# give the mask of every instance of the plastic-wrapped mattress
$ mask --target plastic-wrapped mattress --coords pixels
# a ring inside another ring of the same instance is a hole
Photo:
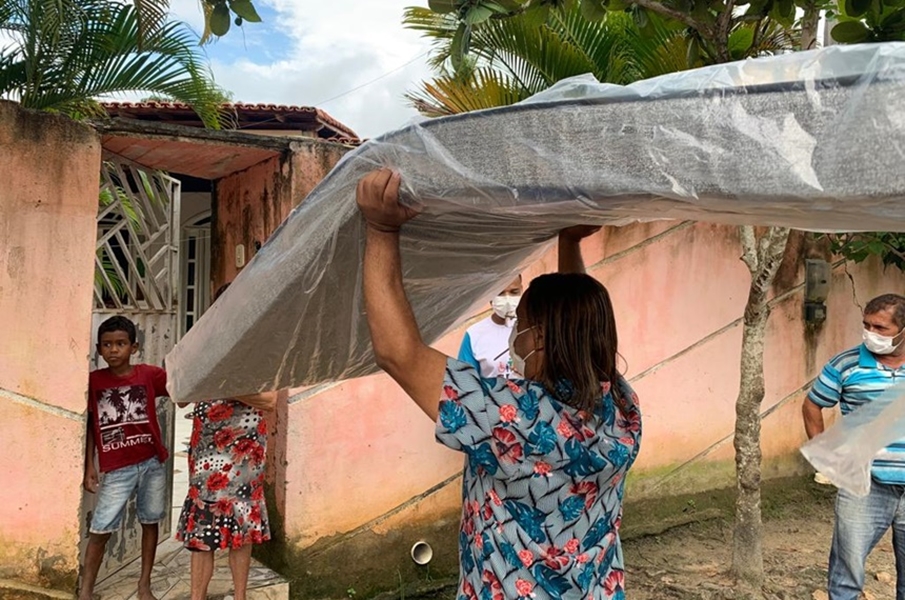
[[[375,372],[361,295],[362,222],[355,205],[354,192],[359,176],[376,167],[389,166],[402,173],[404,199],[421,204],[424,213],[404,227],[401,241],[406,289],[426,341],[440,337],[539,255],[560,228],[577,223],[620,225],[640,220],[685,219],[733,224],[777,225],[814,230],[905,230],[905,43],[826,48],[667,75],[626,87],[600,84],[587,76],[568,80],[519,105],[421,122],[381,136],[347,155],[282,224],[224,294],[166,358],[172,396],[185,401],[277,388],[303,386]]]

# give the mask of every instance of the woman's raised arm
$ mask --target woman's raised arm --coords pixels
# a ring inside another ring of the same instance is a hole
[[[363,269],[365,305],[375,358],[378,365],[393,378],[431,419],[437,420],[441,389],[446,366],[447,357],[423,342],[409,302],[404,292],[399,243],[400,230],[403,224],[417,215],[415,211],[400,204],[398,196],[400,183],[400,176],[387,169],[370,173],[360,180],[357,190],[357,201],[361,212],[366,221],[366,244]]]

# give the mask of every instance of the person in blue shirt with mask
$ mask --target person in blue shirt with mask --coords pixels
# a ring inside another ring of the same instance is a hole
[[[830,600],[856,600],[861,597],[865,578],[865,563],[868,555],[891,526],[897,569],[896,600],[905,600],[905,439],[890,445],[878,454],[871,465],[871,488],[868,497],[858,497],[842,489],[838,491],[835,509],[835,525],[828,570],[828,594]],[[822,411],[839,405],[843,418],[859,407],[877,399],[891,386],[905,381],[905,297],[895,294],[885,294],[871,300],[863,311],[863,343],[836,356],[824,367],[803,405],[803,415],[806,432],[809,440],[824,431]]]

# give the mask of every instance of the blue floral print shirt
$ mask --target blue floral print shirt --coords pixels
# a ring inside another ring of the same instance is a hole
[[[540,383],[526,380],[482,379],[471,365],[452,358],[448,359],[436,432],[438,442],[466,454],[463,488],[463,511],[459,536],[460,568],[459,600],[561,599],[623,600],[623,559],[619,535],[625,475],[638,453],[641,431],[641,417],[636,394],[622,378],[618,381],[624,401],[618,407],[606,383],[602,384],[602,399],[596,418],[583,422],[573,408],[558,401]],[[558,397],[567,397],[569,385],[563,385]]]

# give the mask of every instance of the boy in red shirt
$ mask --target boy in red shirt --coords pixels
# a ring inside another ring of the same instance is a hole
[[[157,396],[166,396],[166,372],[158,367],[143,364],[131,365],[131,357],[138,349],[135,325],[126,317],[116,316],[103,322],[98,329],[98,351],[109,367],[91,372],[89,380],[88,422],[85,464],[84,487],[87,492],[98,493],[97,504],[91,519],[89,541],[85,555],[83,576],[79,600],[90,600],[110,534],[119,528],[127,503],[133,492],[137,490],[138,517],[142,527],[141,575],[138,584],[138,600],[154,600],[149,583],[156,552],[159,522],[164,518],[167,509],[166,486],[167,475],[164,464],[169,454],[162,442],[155,401]],[[95,467],[94,455],[97,450],[99,469]]]

